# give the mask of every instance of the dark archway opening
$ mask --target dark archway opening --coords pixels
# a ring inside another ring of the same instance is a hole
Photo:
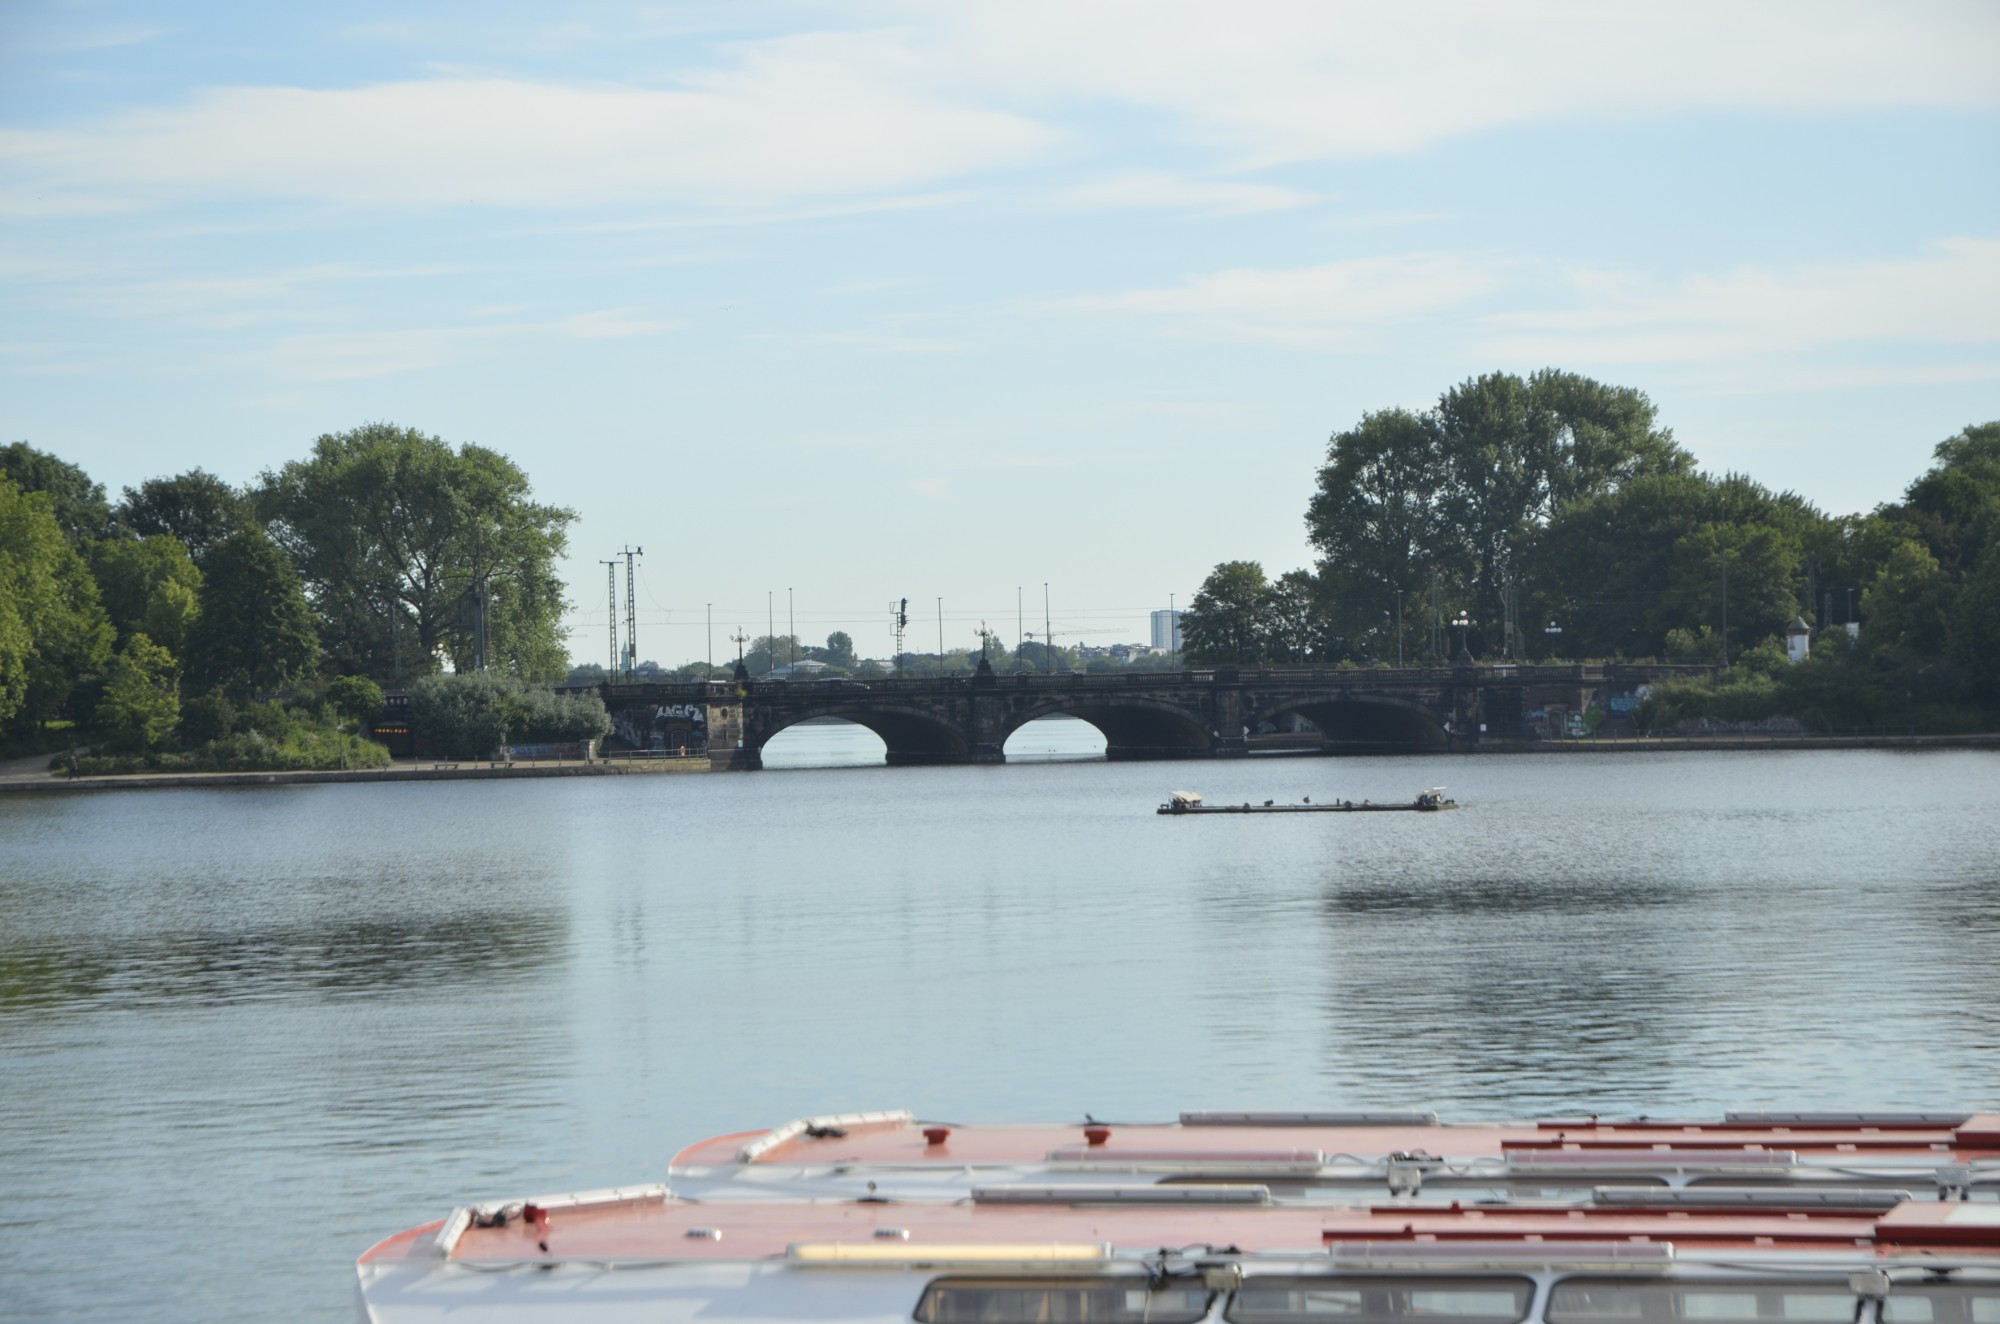
[[[1082,702],[1069,705],[1060,711],[1089,724],[1102,733],[1105,741],[1104,757],[1110,761],[1188,758],[1208,754],[1212,747],[1211,735],[1187,712],[1144,705]],[[1053,715],[1046,711],[1033,714],[1035,718]]]
[[[812,718],[833,718],[865,728],[880,739],[884,748],[883,761],[890,766],[960,763],[972,761],[971,752],[961,733],[931,717],[911,713],[869,709],[811,714],[787,724],[765,740],[763,749],[767,750],[787,732],[808,724],[818,726]]]
[[[865,725],[846,717],[829,717],[795,723],[783,728],[766,741],[760,751],[761,766],[775,769],[794,769],[848,767],[880,767],[886,763],[886,743]]]
[[[1265,716],[1262,721],[1279,720],[1294,713],[1310,722],[1322,737],[1324,753],[1423,752],[1443,752],[1449,748],[1449,738],[1438,720],[1427,711],[1399,703],[1349,700],[1296,705]]]

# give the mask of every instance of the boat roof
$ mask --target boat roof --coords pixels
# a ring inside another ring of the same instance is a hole
[[[829,1115],[705,1139],[679,1152],[660,1184],[475,1204],[383,1242],[363,1256],[363,1267],[415,1260],[479,1263],[772,1261],[787,1264],[1107,1264],[1171,1247],[1230,1248],[1239,1259],[1363,1263],[1632,1263],[1777,1257],[1802,1263],[1876,1264],[1939,1256],[2000,1273],[2000,1113],[1738,1113],[1711,1120],[1569,1118],[1510,1123],[1441,1124],[1431,1113],[1186,1113],[1174,1121],[972,1125],[921,1120],[906,1111]],[[1452,1188],[1483,1187],[1476,1199]]]
[[[1287,1163],[1324,1166],[1326,1161],[1403,1155],[1503,1159],[1527,1156],[1549,1162],[1571,1154],[1659,1163],[1692,1153],[1739,1154],[1785,1151],[1807,1158],[1903,1157],[1924,1162],[2000,1159],[2000,1113],[1733,1113],[1716,1120],[1568,1118],[1512,1123],[1440,1123],[1433,1112],[1188,1112],[1172,1122],[1098,1122],[974,1125],[920,1121],[907,1112],[857,1113],[802,1119],[764,1130],[715,1137],[684,1148],[671,1162],[673,1171],[733,1165],[931,1165],[1075,1163]]]

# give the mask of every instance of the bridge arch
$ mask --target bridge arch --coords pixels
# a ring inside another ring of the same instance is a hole
[[[1189,709],[1174,702],[1133,695],[1082,693],[1049,697],[1009,710],[1000,733],[1001,743],[1030,721],[1060,713],[1085,721],[1103,733],[1107,742],[1106,759],[1112,761],[1192,757],[1212,752],[1213,736]]]
[[[1304,717],[1323,734],[1327,752],[1422,752],[1447,750],[1451,740],[1437,714],[1426,704],[1387,695],[1350,694],[1337,696],[1304,696],[1270,701],[1255,709],[1247,722],[1253,731],[1262,724],[1293,715]]]
[[[886,764],[897,766],[976,761],[962,731],[931,712],[908,706],[847,700],[786,710],[781,719],[745,741],[759,753],[770,740],[784,730],[814,718],[833,717],[865,727],[881,738],[886,748]]]

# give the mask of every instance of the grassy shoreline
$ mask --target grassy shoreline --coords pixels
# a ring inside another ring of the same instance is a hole
[[[202,787],[245,787],[306,784],[408,782],[707,773],[710,769],[706,758],[655,761],[484,765],[474,763],[418,765],[405,763],[381,769],[108,774],[68,778],[58,775],[0,778],[0,792],[45,793]],[[1695,752],[1735,752],[1970,749],[2000,751],[2000,732],[1950,735],[1878,735],[1820,736],[1731,734],[1675,737],[1591,737],[1558,741],[1488,741],[1475,749],[1439,753],[1438,757],[1514,754],[1558,755],[1599,753],[1656,754]],[[1251,758],[1339,757],[1298,752],[1272,753]]]

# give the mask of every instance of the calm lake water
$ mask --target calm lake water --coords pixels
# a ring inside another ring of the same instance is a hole
[[[2000,756],[1973,752],[1590,755],[1107,765],[1074,757],[1099,746],[1083,723],[1050,721],[1019,736],[1014,752],[1046,762],[990,768],[803,767],[880,758],[872,738],[851,728],[805,727],[780,738],[764,774],[0,796],[0,1318],[349,1320],[353,1257],[375,1239],[467,1200],[655,1179],[685,1141],[816,1112],[904,1106],[940,1119],[1168,1118],[1188,1108],[1428,1107],[1461,1119],[1556,1111],[1711,1115],[1728,1106],[1996,1106],[2000,1089]],[[1401,799],[1442,780],[1465,807],[1457,814],[1159,819],[1152,808],[1177,787],[1228,799]]]

